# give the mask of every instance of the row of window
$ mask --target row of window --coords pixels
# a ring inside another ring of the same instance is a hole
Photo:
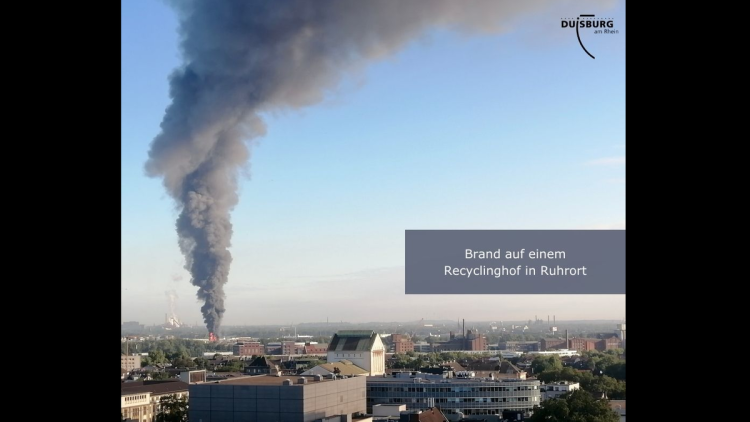
[[[416,398],[400,398],[389,398],[387,403],[430,403],[431,401],[437,404],[442,403],[498,403],[523,402],[538,401],[538,398],[522,397],[494,398]],[[368,403],[375,403],[374,399],[368,399]],[[378,402],[382,402],[381,398]]]
[[[126,403],[127,402],[130,402],[136,400],[142,400],[146,399],[146,395],[140,395],[136,396],[130,396],[125,398]]]
[[[379,392],[428,392],[432,393],[443,392],[499,392],[526,391],[537,390],[539,386],[532,386],[502,387],[420,387],[383,387],[375,386],[367,387],[368,391]]]

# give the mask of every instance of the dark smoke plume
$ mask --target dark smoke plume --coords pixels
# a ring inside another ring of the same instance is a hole
[[[335,87],[342,74],[374,59],[388,56],[428,29],[445,28],[473,32],[490,32],[502,30],[509,20],[522,12],[538,9],[554,1],[448,0],[175,0],[170,3],[179,15],[183,65],[170,76],[172,102],[167,109],[158,135],[152,142],[146,169],[149,176],[162,176],[168,193],[182,206],[177,225],[180,246],[199,299],[205,302],[201,309],[209,332],[218,333],[225,309],[223,285],[227,282],[232,256],[228,250],[232,234],[230,212],[238,202],[237,183],[238,171],[248,162],[249,152],[244,141],[264,134],[265,128],[259,114],[276,109],[303,107],[321,101],[327,89]]]

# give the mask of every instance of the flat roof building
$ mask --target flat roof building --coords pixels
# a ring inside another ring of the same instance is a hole
[[[130,371],[141,368],[141,355],[129,355],[121,354],[121,368],[127,370],[125,371]]]
[[[405,404],[409,410],[419,409],[424,410],[438,406],[447,416],[462,414],[466,416],[481,415],[502,415],[502,411],[521,411],[529,415],[534,406],[539,406],[541,401],[539,380],[528,380],[510,379],[494,380],[482,378],[473,378],[425,379],[419,378],[367,377],[367,407],[370,412],[376,404]]]
[[[123,418],[143,422],[151,422],[159,411],[160,399],[165,396],[186,397],[188,393],[188,384],[178,380],[161,380],[159,381],[143,381],[125,382],[121,384],[121,413]]]
[[[366,377],[329,378],[318,376],[307,377],[262,375],[242,377],[223,381],[190,385],[189,421],[196,422],[243,421],[248,422],[313,422],[342,415],[349,420],[356,414],[364,414],[366,405]]]
[[[580,389],[580,384],[576,382],[562,381],[546,384],[542,384],[540,388],[541,392],[542,400],[546,400],[550,399],[557,398],[566,393]]]

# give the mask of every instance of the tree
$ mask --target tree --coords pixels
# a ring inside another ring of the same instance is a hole
[[[625,375],[626,371],[625,366],[627,364],[623,361],[607,366],[605,370],[604,369],[604,374],[613,378],[620,380],[626,380]]]
[[[406,368],[410,363],[411,359],[407,355],[403,354],[394,354],[392,359],[393,363],[393,368],[401,369],[402,368]]]
[[[619,400],[626,400],[626,381],[617,381],[617,383],[614,387],[612,391],[608,396],[610,399]]]
[[[183,396],[178,398],[176,395],[169,395],[161,398],[159,404],[159,411],[153,420],[155,422],[188,422],[188,404],[187,399]]]
[[[159,349],[149,352],[148,358],[152,365],[153,364],[160,364],[166,362],[166,357],[164,353],[161,349]]]
[[[151,376],[152,380],[164,380],[169,379],[172,377],[166,372],[159,372],[155,371],[148,374]]]
[[[207,368],[208,360],[202,357],[198,357],[193,360],[198,369],[205,369]]]
[[[172,363],[173,367],[177,368],[182,367],[191,367],[195,365],[192,359],[177,358],[172,361]]]
[[[559,356],[555,355],[546,356],[538,355],[533,359],[532,364],[532,372],[535,374],[539,374],[545,371],[552,370],[562,370],[563,368],[562,362]]]
[[[542,402],[541,407],[536,407],[533,415],[528,421],[533,422],[619,422],[619,415],[613,410],[609,406],[608,402],[604,400],[596,400],[587,392],[580,390],[576,390],[559,397]]]

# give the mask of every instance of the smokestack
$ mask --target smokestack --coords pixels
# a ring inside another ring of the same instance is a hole
[[[553,325],[556,325],[556,315],[553,315]]]
[[[549,324],[550,322],[550,318],[548,314],[548,325],[551,325]]]
[[[201,311],[208,331],[218,335],[225,310],[225,288],[233,258],[229,250],[233,231],[230,215],[238,201],[238,177],[248,166],[250,151],[246,142],[265,135],[266,129],[261,114],[282,110],[299,109],[321,102],[332,88],[336,88],[346,73],[362,70],[367,63],[393,55],[412,41],[434,30],[447,29],[472,34],[501,32],[521,14],[557,3],[551,0],[528,2],[501,2],[494,0],[475,0],[470,6],[454,0],[369,1],[361,2],[342,0],[277,0],[269,3],[241,0],[173,0],[168,3],[176,10],[182,62],[169,78],[171,101],[160,124],[161,130],[151,143],[145,170],[150,177],[161,177],[167,193],[175,200],[179,214],[176,223],[179,247],[185,258],[185,267],[202,303]]]
[[[462,326],[463,344],[464,348],[462,349],[467,350],[467,344],[465,326],[465,319],[462,319]]]
[[[565,333],[565,338],[566,344],[566,348],[569,348],[569,340],[568,335],[568,331],[566,328]]]

